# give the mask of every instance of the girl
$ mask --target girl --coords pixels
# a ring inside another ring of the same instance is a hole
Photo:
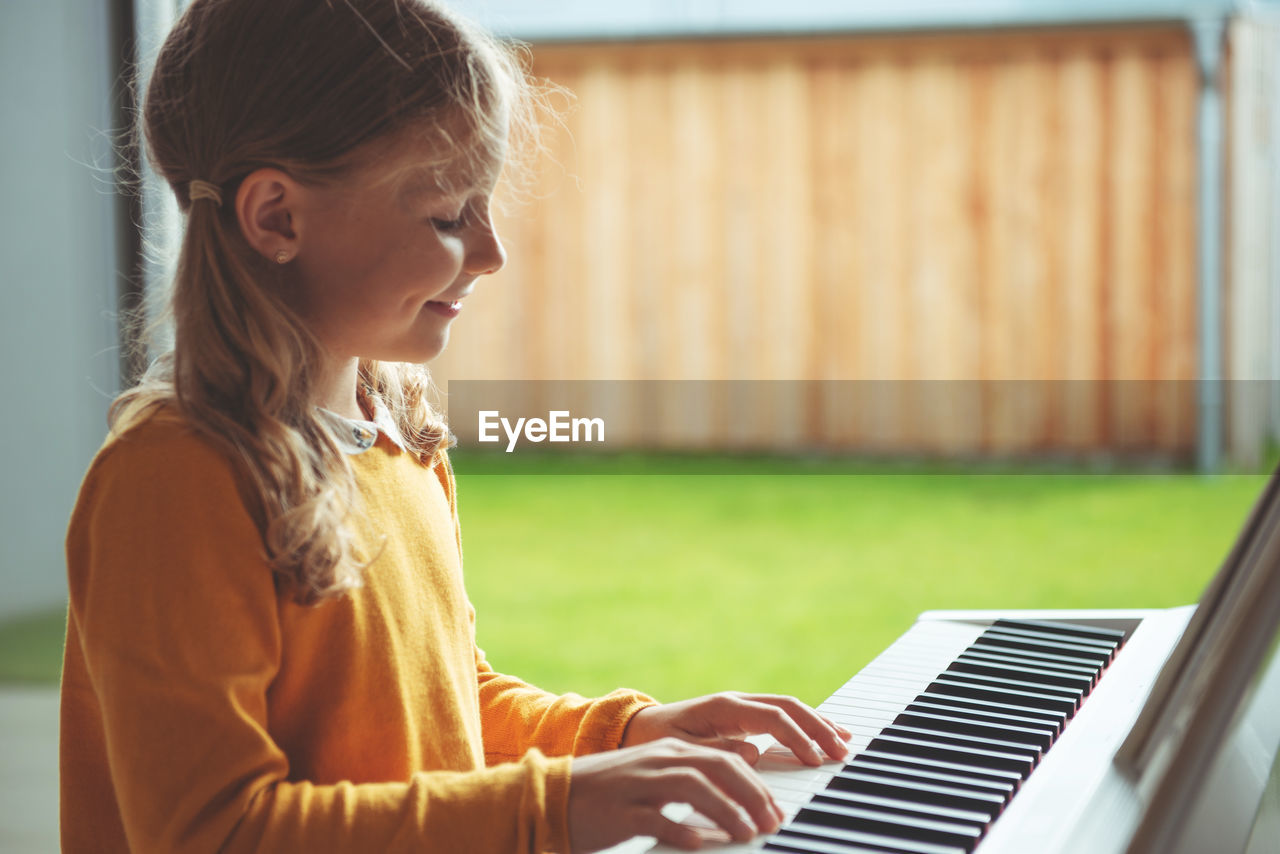
[[[68,534],[70,608],[62,690],[61,816],[64,851],[481,852],[593,851],[642,833],[691,849],[699,838],[659,814],[668,801],[688,801],[736,840],[776,829],[781,813],[749,765],[757,753],[741,736],[768,732],[809,765],[844,756],[846,733],[790,697],[725,694],[665,706],[628,690],[594,700],[548,694],[492,670],[474,643],[473,615],[463,588],[454,481],[445,451],[448,430],[427,402],[425,363],[438,354],[476,281],[505,263],[488,209],[510,138],[529,128],[530,85],[512,51],[425,0],[194,0],[163,46],[146,98],[143,119],[150,156],[188,218],[172,296],[175,345],[112,409],[112,433],[85,478]]]

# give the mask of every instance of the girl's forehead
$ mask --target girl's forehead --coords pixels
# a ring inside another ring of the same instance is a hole
[[[478,151],[456,153],[454,157],[444,158],[411,154],[387,165],[384,179],[392,186],[397,196],[405,201],[424,198],[493,191],[503,166],[503,157],[498,153]]]
[[[399,204],[409,204],[424,197],[435,198],[480,192],[492,192],[505,165],[508,144],[509,118],[504,108],[488,112],[442,109],[379,136],[352,152],[341,183],[350,191],[368,190],[379,194],[390,193]]]
[[[369,147],[369,159],[365,179],[374,183],[392,185],[398,193],[439,195],[450,194],[472,188],[493,188],[505,162],[507,141],[505,136],[488,132],[491,128],[470,126],[455,119],[411,127]]]

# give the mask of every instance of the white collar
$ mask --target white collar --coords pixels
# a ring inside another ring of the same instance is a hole
[[[370,449],[375,443],[379,431],[402,450],[406,449],[403,438],[385,405],[375,397],[371,396],[367,398],[374,409],[373,420],[351,419],[320,407],[315,408],[322,420],[331,431],[336,443],[343,452],[352,455],[360,454]]]

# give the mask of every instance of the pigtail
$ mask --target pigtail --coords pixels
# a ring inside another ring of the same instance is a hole
[[[313,604],[359,585],[364,565],[356,552],[348,521],[357,509],[357,491],[351,465],[309,403],[312,382],[306,367],[316,363],[319,345],[292,312],[259,283],[271,279],[274,272],[258,256],[249,257],[232,230],[237,226],[214,205],[199,200],[188,208],[188,220],[174,280],[171,309],[176,338],[173,351],[160,359],[140,384],[117,400],[112,411],[112,429],[120,431],[167,402],[176,406],[190,425],[237,463],[244,478],[247,502],[259,523],[268,563],[298,603]]]
[[[274,572],[292,588],[295,600],[308,605],[359,585],[363,567],[355,554],[347,520],[356,508],[356,486],[350,463],[317,417],[311,400],[312,380],[307,367],[317,363],[320,347],[306,328],[263,282],[275,278],[275,272],[234,235],[235,222],[211,206],[193,206],[177,275],[177,287],[188,291],[175,305],[184,313],[175,317],[174,395],[183,413],[203,434],[240,460],[256,495],[268,560]]]

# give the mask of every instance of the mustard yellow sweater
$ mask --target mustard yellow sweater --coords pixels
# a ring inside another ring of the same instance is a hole
[[[566,814],[571,755],[616,748],[633,713],[653,702],[639,693],[618,691],[600,700],[551,695],[490,669],[474,640],[474,615],[464,591],[453,476],[443,453],[427,468],[381,433],[372,448],[352,457],[369,521],[356,530],[367,554],[381,549],[360,590],[317,607],[298,606],[276,586],[232,464],[172,413],[160,413],[106,443],[84,479],[67,538],[70,601],[61,708],[61,819],[63,852],[530,852],[567,850]]]

